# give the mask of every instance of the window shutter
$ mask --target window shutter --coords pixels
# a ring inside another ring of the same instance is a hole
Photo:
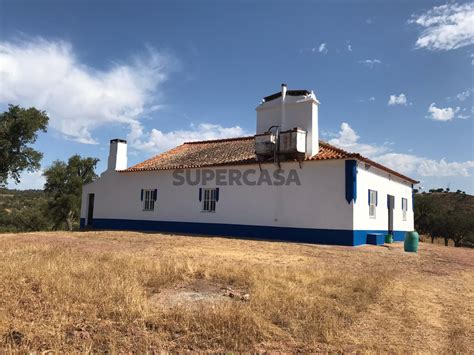
[[[375,196],[376,202],[375,200],[375,205],[378,206],[378,191],[375,192]]]
[[[143,197],[144,191],[145,190],[141,189],[141,195],[140,200],[143,201]]]
[[[387,193],[387,208],[390,209],[390,197]]]
[[[157,189],[155,189],[154,192],[154,201],[158,200],[157,199]]]
[[[369,188],[368,193],[368,204],[370,207],[370,195],[371,191]]]
[[[202,199],[202,188],[199,188],[199,200],[201,203]]]
[[[215,198],[216,202],[219,201],[219,188],[216,188]]]
[[[353,201],[355,205],[357,197],[357,160],[345,160],[345,196],[346,200],[349,204]]]

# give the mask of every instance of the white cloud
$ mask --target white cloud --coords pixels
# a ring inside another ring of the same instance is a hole
[[[185,142],[191,141],[228,138],[245,136],[250,134],[238,126],[230,127],[222,127],[221,125],[204,123],[196,126],[195,125],[191,125],[190,129],[173,131],[165,133],[156,129],[152,129],[150,133],[144,133],[141,125],[137,124],[133,126],[132,131],[128,137],[129,140],[134,147],[141,150],[157,153],[173,148]]]
[[[0,102],[19,104],[23,106],[33,106],[47,111],[50,118],[50,126],[62,133],[66,138],[85,143],[97,143],[92,134],[93,130],[114,123],[131,125],[139,122],[139,116],[156,103],[152,98],[157,96],[158,90],[167,77],[170,67],[170,59],[149,47],[144,54],[130,59],[128,63],[114,63],[106,70],[97,70],[89,67],[80,61],[70,44],[60,41],[51,41],[36,38],[28,41],[0,42]]]
[[[418,156],[411,154],[403,154],[390,151],[386,144],[379,146],[368,144],[359,143],[359,137],[355,131],[346,123],[342,123],[340,131],[336,138],[329,140],[329,143],[351,152],[356,152],[368,157],[373,160],[394,170],[407,175],[426,177],[439,177],[456,176],[467,177],[471,176],[471,169],[474,169],[474,161],[454,162],[448,162],[444,159],[436,160]]]
[[[468,114],[468,110],[465,108],[463,108],[461,112],[457,114],[457,117],[461,119],[466,119],[472,117]],[[474,107],[471,107],[471,113],[473,113]]]
[[[20,178],[20,182],[17,184],[11,179],[8,181],[7,188],[12,189],[24,190],[29,189],[40,189],[42,190],[46,181],[43,175],[43,170],[39,170],[34,172],[28,172],[26,171],[21,174]]]
[[[358,99],[357,102],[359,103],[372,102],[376,100],[377,99],[373,96],[370,96],[372,97],[362,99]]]
[[[387,147],[385,146],[378,147],[374,145],[364,144],[358,142],[359,138],[360,138],[347,122],[343,122],[341,125],[340,130],[338,134],[335,138],[329,140],[328,142],[343,149],[353,152],[356,152],[367,156],[371,156],[383,153],[383,152],[387,151]]]
[[[378,59],[367,59],[365,60],[359,60],[359,63],[365,65],[370,68],[372,69],[375,65],[383,63]]]
[[[318,49],[319,54],[320,53],[327,54],[328,52],[327,44],[325,43],[321,43],[321,44]]]
[[[447,121],[452,120],[459,111],[460,109],[461,108],[457,107],[454,109],[450,107],[444,108],[439,108],[435,106],[435,103],[433,103],[429,106],[428,111],[431,115],[429,118],[439,121]]]
[[[376,100],[377,99],[373,96],[372,96],[367,99],[358,99],[357,102],[361,103],[368,102],[372,102]]]
[[[456,95],[456,98],[460,101],[465,101],[471,94],[471,90],[468,90],[464,91]]]
[[[353,51],[352,46],[353,45],[349,44],[347,46],[347,50],[351,52]]]
[[[470,176],[470,169],[474,169],[474,161],[456,162],[448,162],[444,159],[438,160],[429,159],[409,154],[390,153],[376,157],[376,161],[397,171],[407,174],[416,174],[423,177],[438,177],[459,176],[466,177]]]
[[[388,103],[389,106],[399,105],[403,105],[406,106],[407,104],[407,99],[405,95],[406,94],[401,93],[400,95],[390,95]]]
[[[431,50],[449,50],[459,48],[474,43],[474,3],[459,4],[455,3],[449,3],[444,5],[434,7],[421,15],[412,15],[409,23],[418,25],[424,28],[416,42],[416,48],[425,48]]]
[[[238,126],[228,128],[217,125],[202,123],[189,129],[164,133],[156,129],[146,132],[141,120],[146,114],[160,110],[165,106],[156,99],[160,94],[160,89],[173,67],[170,63],[172,59],[149,47],[144,54],[130,59],[128,63],[115,63],[105,70],[97,70],[84,65],[75,54],[71,45],[65,42],[34,39],[29,41],[17,42],[0,42],[0,103],[13,103],[25,106],[33,106],[47,111],[50,118],[50,126],[57,130],[67,138],[84,143],[97,143],[92,134],[94,130],[112,124],[123,124],[131,128],[128,137],[132,148],[154,152],[159,152],[176,146],[186,141],[224,138],[245,135],[244,131]],[[23,179],[29,180],[27,174]]]
[[[359,138],[360,138],[356,133],[350,126],[347,122],[343,122],[340,127],[340,129],[339,133],[337,137],[329,141],[330,144],[332,144],[344,147],[350,146],[355,143],[356,143]]]

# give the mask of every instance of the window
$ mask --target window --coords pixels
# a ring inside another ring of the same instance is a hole
[[[368,200],[369,206],[369,217],[372,218],[376,218],[376,210],[378,195],[377,191],[373,190],[369,190],[369,195],[368,193],[369,198],[369,202]]]
[[[217,189],[213,188],[204,188],[203,190],[202,211],[205,212],[215,212],[216,208],[217,193]]]
[[[146,211],[153,211],[154,209],[156,197],[156,190],[143,190],[143,203],[144,201],[143,210]]]
[[[407,211],[408,209],[407,200],[406,198],[402,198],[402,216],[404,221],[408,220],[407,219]]]

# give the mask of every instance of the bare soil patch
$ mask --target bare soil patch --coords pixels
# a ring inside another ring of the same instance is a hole
[[[237,289],[214,282],[203,279],[196,279],[189,282],[182,282],[170,288],[166,288],[161,290],[156,293],[152,293],[149,300],[152,306],[166,308],[180,307],[193,308],[205,306],[210,306],[225,302],[234,301],[248,302],[251,296],[245,290]]]

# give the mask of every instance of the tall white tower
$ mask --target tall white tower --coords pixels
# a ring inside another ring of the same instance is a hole
[[[306,90],[288,90],[286,84],[282,84],[281,91],[264,98],[262,103],[256,108],[257,114],[257,121],[256,134],[261,134],[267,131],[272,126],[279,126],[281,131],[289,130],[297,127],[307,131],[306,151],[309,157],[317,154],[319,150],[318,111],[319,102],[314,93]]]

